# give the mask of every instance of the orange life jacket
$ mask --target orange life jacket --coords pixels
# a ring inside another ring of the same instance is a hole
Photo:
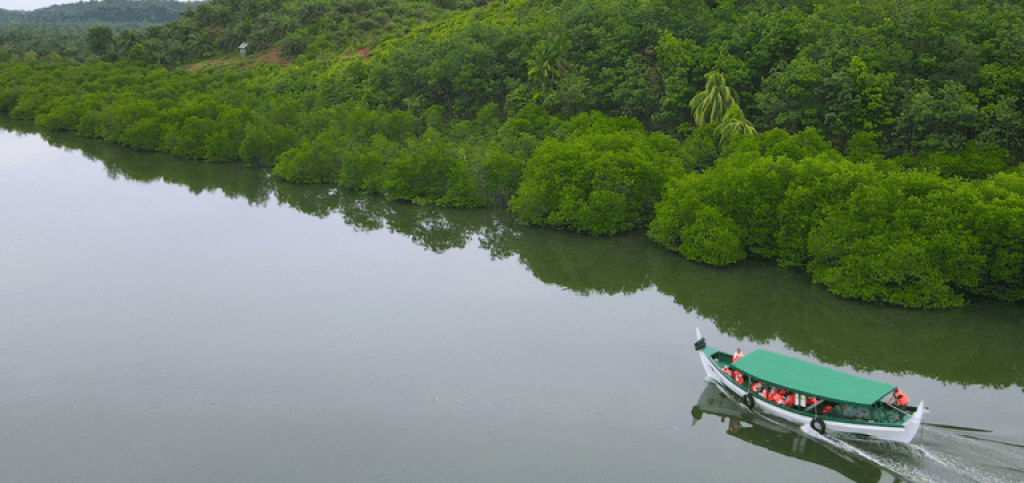
[[[909,403],[909,397],[901,390],[898,389],[895,391],[896,401],[900,406],[907,406]]]
[[[786,407],[792,407],[795,403],[795,397],[793,394],[789,394],[785,399],[785,403]]]
[[[783,397],[780,394],[776,393],[776,394],[772,396],[772,401],[776,403],[777,404],[782,404],[784,401]]]
[[[734,353],[732,358],[732,362],[736,362],[746,355],[740,350],[738,348]]]

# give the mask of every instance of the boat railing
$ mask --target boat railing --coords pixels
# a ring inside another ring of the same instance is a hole
[[[899,413],[906,417],[912,416],[912,413],[904,410],[902,408],[892,405],[888,403],[884,403],[885,407],[886,407]]]

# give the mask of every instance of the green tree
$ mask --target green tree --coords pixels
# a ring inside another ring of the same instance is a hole
[[[667,132],[683,132],[692,128],[692,124],[685,120],[688,103],[695,93],[696,75],[699,58],[702,52],[701,47],[691,39],[680,40],[669,32],[664,32],[658,41],[655,51],[657,62],[657,71],[661,78],[663,93],[660,100],[661,110],[654,115],[654,122]]]
[[[549,138],[542,143],[527,162],[522,183],[508,206],[522,222],[571,229],[597,235],[611,234],[645,227],[654,214],[654,205],[659,199],[663,183],[676,167],[682,164],[679,158],[679,143],[665,135],[657,133],[649,135],[639,130],[609,130],[606,123],[600,121],[586,127],[586,122],[579,122],[581,129],[564,140]]]
[[[160,118],[152,117],[148,117],[139,120],[126,130],[124,136],[128,141],[127,145],[135,149],[146,151],[159,151],[164,150],[164,140],[167,135],[168,130],[166,125]]]
[[[564,58],[569,49],[569,43],[564,41],[560,35],[555,34],[549,39],[542,39],[535,44],[529,56],[526,60],[528,78],[537,86],[538,90],[534,95],[534,99],[548,94],[554,87],[557,81],[572,65]]]
[[[970,289],[972,293],[1012,302],[1024,300],[1024,174],[999,173],[976,185],[986,201],[979,208],[977,215],[972,217],[973,229],[981,238],[982,253],[987,257],[978,287]]]
[[[487,205],[481,186],[471,168],[466,147],[446,140],[434,129],[428,128],[420,138],[410,140],[396,158],[390,161],[385,169],[381,190],[386,196],[397,199],[409,200],[415,203],[469,208]]]
[[[739,135],[747,135],[756,134],[756,130],[750,121],[748,121],[742,111],[737,104],[732,104],[728,109],[719,124],[715,129],[715,133],[719,138],[719,145],[727,144],[730,140]]]
[[[910,171],[891,173],[878,181],[858,186],[846,201],[828,208],[822,221],[809,234],[809,270],[815,282],[824,284],[832,292],[841,296],[916,308],[941,308],[965,305],[964,291],[978,286],[986,261],[979,234],[970,229],[981,201],[980,193],[968,183],[943,179],[936,174]]]
[[[336,129],[328,129],[317,135],[314,139],[305,141],[281,154],[271,173],[288,181],[299,183],[333,183],[337,181],[342,163],[340,156],[340,151],[346,140],[343,134]]]
[[[729,265],[746,258],[747,254],[743,246],[742,229],[735,221],[723,215],[714,207],[705,205],[697,211],[693,222],[681,228],[679,235],[681,242],[676,250],[687,259],[715,266],[722,266]]]
[[[205,159],[207,152],[206,141],[210,134],[214,131],[216,124],[213,120],[191,116],[175,130],[168,131],[164,139],[164,144],[171,153],[191,159]]]
[[[251,166],[265,166],[274,167],[280,155],[298,144],[298,137],[294,130],[286,126],[262,120],[246,126],[245,136],[239,148],[239,155],[245,164]]]
[[[981,120],[977,97],[966,89],[964,85],[955,81],[948,81],[934,94],[926,88],[919,91],[912,96],[897,124],[897,128],[908,150],[912,152],[921,151],[957,151],[964,147],[968,141],[975,137]]]
[[[736,91],[727,85],[723,74],[717,71],[712,71],[705,75],[706,80],[705,89],[697,94],[690,100],[689,105],[693,113],[694,120],[697,126],[701,126],[706,123],[716,123],[722,121],[730,107],[738,104]]]
[[[102,58],[108,58],[110,54],[114,51],[114,35],[111,29],[105,26],[97,26],[89,29],[87,35],[87,45],[90,52]]]
[[[663,198],[656,208],[656,215],[650,226],[649,236],[666,247],[680,252],[692,260],[707,262],[698,249],[688,245],[687,235],[709,232],[713,223],[722,223],[721,227],[715,229],[722,233],[737,233],[740,239],[739,249],[731,248],[723,253],[734,253],[733,261],[745,258],[747,251],[763,257],[774,257],[777,252],[775,236],[779,229],[779,208],[791,179],[795,163],[787,157],[762,156],[756,152],[745,151],[732,154],[719,160],[715,167],[699,175],[691,174],[669,182]],[[713,257],[719,265],[727,263],[718,254]],[[714,208],[716,214],[706,211],[705,207]],[[698,229],[693,226],[699,222],[702,226]],[[711,245],[699,245],[707,248]]]

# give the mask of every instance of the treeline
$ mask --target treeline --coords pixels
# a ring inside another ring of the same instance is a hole
[[[592,110],[638,119],[649,129],[686,136],[696,127],[688,103],[703,88],[706,73],[718,70],[735,90],[747,117],[760,132],[778,127],[793,133],[812,126],[842,151],[858,132],[875,138],[886,156],[942,151],[958,152],[974,141],[1002,147],[1018,164],[1024,155],[1024,115],[1021,111],[1024,94],[1024,7],[1002,2],[978,2],[968,5],[953,0],[854,2],[782,2],[766,0],[724,2],[716,8],[689,2],[620,0],[607,2],[517,3],[501,8],[479,9],[437,25],[430,33],[395,40],[372,62],[363,85],[372,101],[390,109],[414,104],[443,106],[456,117],[467,116],[489,102],[511,108],[533,100],[563,117]]]
[[[649,232],[651,238],[688,258],[713,265],[728,265],[752,255],[777,260],[780,265],[805,268],[815,280],[842,296],[911,307],[951,307],[963,305],[968,294],[1013,301],[1024,299],[1024,175],[1000,173],[979,181],[944,177],[937,171],[893,169],[889,163],[853,162],[828,147],[814,131],[807,130],[795,136],[775,130],[732,143],[729,153],[707,172],[679,177],[669,183]]]
[[[218,0],[204,3],[183,12],[181,19],[146,31],[131,59],[137,61],[171,66],[210,58],[225,54],[237,54],[240,43],[248,43],[251,50],[258,51],[275,48],[287,57],[333,55],[358,51],[365,54],[383,40],[402,36],[419,24],[442,17],[451,10],[471,8],[483,4],[484,0],[264,0]]]
[[[85,40],[89,26],[70,24],[12,24],[0,23],[0,59],[8,59],[13,58],[22,59],[25,54],[29,54],[29,61],[45,58],[56,60],[64,58],[84,61],[89,55]]]
[[[1024,8],[992,1],[970,6],[951,1],[804,4],[757,1],[715,5],[657,0],[583,1],[573,2],[520,1],[474,8],[412,30],[387,32],[391,39],[363,55],[323,55],[300,55],[291,67],[260,66],[191,72],[152,65],[178,61],[139,55],[145,45],[160,46],[167,38],[147,33],[130,51],[131,63],[75,65],[12,55],[0,67],[0,113],[128,146],[217,162],[241,161],[270,168],[274,174],[293,182],[328,183],[418,203],[460,207],[505,206],[522,222],[601,235],[649,229],[651,238],[693,260],[721,266],[751,256],[775,259],[783,266],[803,267],[833,292],[844,296],[914,307],[957,307],[974,295],[1017,301],[1024,299],[1024,191],[1020,169],[1024,76],[1017,41],[1024,38]],[[181,35],[246,23],[232,6],[251,5],[240,0],[214,0],[162,29]],[[282,9],[353,8],[354,3],[265,1]]]
[[[195,4],[170,0],[105,0],[58,5],[30,11],[17,11],[0,9],[0,57],[23,56],[28,53],[30,58],[54,60],[67,59],[82,62],[92,59],[107,59],[126,58],[148,28],[178,19],[181,13]],[[110,34],[110,40],[104,45],[96,45],[96,33],[91,40],[89,34],[94,27],[103,29]]]
[[[84,24],[147,24],[154,25],[176,20],[182,12],[189,8],[193,4],[172,0],[93,0],[67,4],[54,5],[30,11],[10,10],[0,9],[0,23],[41,24],[59,24],[63,23]]]
[[[66,58],[85,61],[91,54],[108,61],[124,60],[140,64],[159,64],[170,67],[238,53],[239,44],[248,43],[250,52],[274,48],[289,59],[304,55],[309,57],[334,56],[340,52],[365,54],[383,40],[404,35],[417,25],[439,18],[456,9],[466,9],[483,4],[483,0],[441,1],[399,0],[221,0],[199,3],[185,3],[168,0],[105,0],[24,12],[0,11],[0,15],[11,19],[7,24],[0,20],[0,40],[9,52],[19,54],[34,52],[38,58],[54,53]],[[109,27],[115,37],[86,39],[88,27]],[[122,15],[118,12],[130,7],[132,12]]]

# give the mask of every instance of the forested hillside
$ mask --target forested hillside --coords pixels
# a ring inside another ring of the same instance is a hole
[[[101,26],[108,28],[113,35],[123,33],[119,43],[125,44],[138,42],[139,32],[153,26],[179,19],[180,13],[197,4],[172,0],[95,0],[93,1],[56,5],[31,11],[10,10],[0,9],[0,49],[10,53],[23,54],[31,51],[37,56],[66,57],[83,61],[89,54],[87,39],[90,28]]]
[[[85,24],[160,24],[176,20],[182,12],[195,4],[173,0],[93,0],[67,4],[60,4],[29,11],[0,9],[0,23],[60,24],[64,23]]]
[[[239,161],[271,168],[274,174],[294,182],[330,183],[414,202],[465,207],[506,205],[522,222],[603,235],[638,229],[689,259],[720,266],[755,256],[807,270],[818,283],[843,296],[913,307],[959,307],[972,296],[1024,301],[1024,105],[1024,7],[1009,2],[983,1],[968,5],[955,0],[796,2],[758,0],[714,3],[666,0],[522,0],[488,4],[394,0],[214,0],[186,11],[180,19],[134,37],[94,35],[88,49],[105,62],[75,63],[30,52],[0,53],[0,113],[119,144],[213,162]],[[237,58],[241,41],[295,61],[286,67]],[[220,67],[189,71],[181,66],[213,57]]]

